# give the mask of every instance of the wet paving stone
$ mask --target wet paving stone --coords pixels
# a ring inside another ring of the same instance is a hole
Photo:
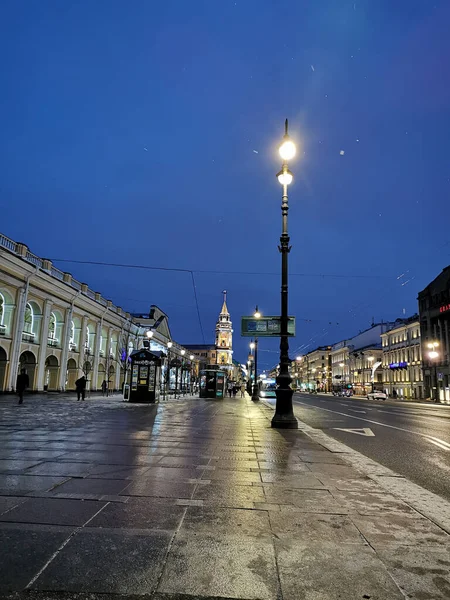
[[[275,540],[276,552],[283,598],[301,598],[310,599],[317,598],[330,600],[355,599],[369,598],[379,600],[404,600],[404,596],[393,581],[388,572],[371,548],[360,544],[341,544],[337,553],[335,544],[307,544],[290,539],[288,540]]]
[[[27,500],[27,498],[23,496],[22,497],[6,496],[0,496],[0,515],[19,505]]]
[[[68,543],[43,572],[33,585],[33,589],[124,594],[149,594],[154,590],[163,569],[164,561],[172,534],[168,532],[156,531],[110,530],[90,529],[86,528],[75,534]]]
[[[124,490],[130,481],[110,479],[72,479],[53,489],[52,492],[60,494],[87,494],[94,495],[117,494]]]
[[[56,476],[75,477],[83,477],[90,473],[92,468],[92,465],[88,463],[75,463],[43,462],[38,465],[28,469],[27,474],[34,475]]]
[[[19,475],[13,474],[15,475],[0,474],[0,495],[15,494],[24,494],[31,491],[35,491],[39,490],[44,491],[49,490],[58,484],[63,482],[67,479],[63,477],[42,476],[23,474]]]
[[[11,524],[0,523],[0,546],[1,550],[0,571],[0,591],[15,590],[23,589],[47,562],[63,543],[73,533],[73,528],[52,528],[25,526],[18,527]]]
[[[200,533],[216,534],[221,535],[230,534],[245,537],[265,537],[270,536],[270,525],[267,511],[235,509],[204,506],[200,508],[189,507],[183,521],[180,533],[187,533],[192,532],[193,535]]]
[[[182,483],[170,481],[154,479],[147,479],[143,481],[126,482],[127,487],[121,492],[122,495],[133,496],[155,497],[178,498],[191,498],[196,486],[195,484]]]
[[[81,502],[77,500],[45,498],[30,498],[5,514],[0,516],[0,521],[19,523],[27,523],[57,525],[65,525],[82,526],[106,505],[104,502],[89,501],[89,500]]]
[[[34,466],[40,462],[35,460],[15,459],[0,459],[0,473],[16,472],[23,471],[29,468]]]
[[[180,593],[202,596],[225,596],[257,600],[272,600],[276,598],[278,585],[273,545],[271,541],[251,539],[243,539],[237,536],[215,536],[184,534],[179,533],[176,537],[168,557],[166,567],[158,588],[159,592],[169,594]]]
[[[109,504],[93,519],[89,522],[89,527],[94,528],[106,528],[141,529],[164,530],[172,531],[178,528],[185,512],[184,508],[171,504],[164,503],[164,504],[154,502],[153,499],[141,498],[129,498],[127,502],[123,504]]]

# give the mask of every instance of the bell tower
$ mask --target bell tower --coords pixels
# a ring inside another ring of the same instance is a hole
[[[223,304],[216,326],[216,337],[215,341],[216,349],[216,359],[217,365],[224,369],[231,371],[233,369],[232,356],[232,336],[233,332],[232,328],[232,324],[226,302],[227,296],[227,291],[223,290]]]

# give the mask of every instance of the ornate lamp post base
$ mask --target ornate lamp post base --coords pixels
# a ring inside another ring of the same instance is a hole
[[[277,377],[277,384],[283,386],[276,389],[276,410],[271,422],[271,428],[294,429],[298,429],[298,422],[293,412],[293,405],[292,403],[293,391],[287,383],[283,379],[282,383]]]

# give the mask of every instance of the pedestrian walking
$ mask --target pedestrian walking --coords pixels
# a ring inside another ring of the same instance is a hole
[[[85,394],[87,381],[84,375],[75,382],[77,395],[77,400],[80,401],[80,396],[84,402],[85,398]]]
[[[235,398],[237,394],[238,388],[237,384],[236,383],[233,385],[232,394],[233,392],[233,397]]]
[[[102,394],[103,396],[107,395],[107,383],[104,379],[101,385]]]
[[[233,383],[231,382],[229,382],[227,388],[228,394],[230,398],[232,397],[233,389]]]
[[[29,386],[29,377],[26,372],[26,370],[22,368],[17,378],[16,389],[17,392],[19,396],[19,404],[23,404],[23,398],[24,392]]]
[[[245,383],[241,383],[240,390],[241,394],[240,396],[241,398],[245,398],[245,392],[246,388]]]

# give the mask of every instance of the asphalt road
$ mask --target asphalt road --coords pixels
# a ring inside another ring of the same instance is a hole
[[[322,430],[334,438],[425,488],[450,500],[450,406],[378,401],[296,393],[294,397],[295,413],[298,418],[312,427]],[[342,431],[346,429],[360,430],[358,432]]]

